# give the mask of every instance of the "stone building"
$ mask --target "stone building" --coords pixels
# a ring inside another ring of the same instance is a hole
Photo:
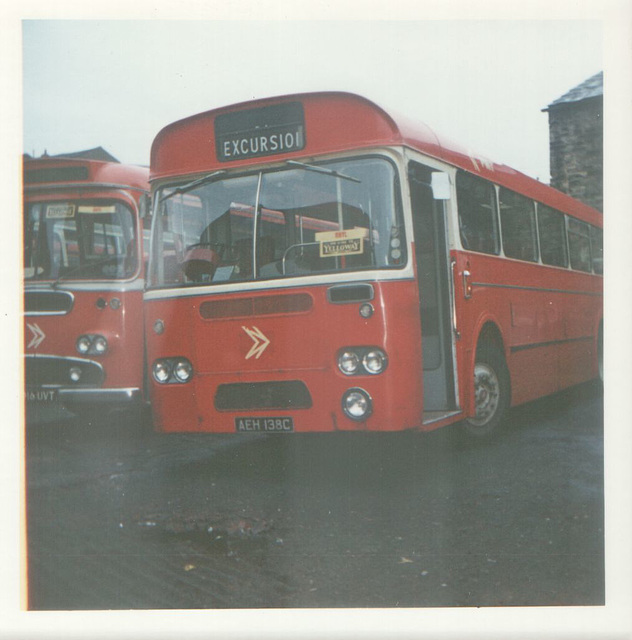
[[[543,111],[548,113],[549,121],[551,186],[602,211],[603,207],[603,72],[600,72],[568,92],[550,104]]]

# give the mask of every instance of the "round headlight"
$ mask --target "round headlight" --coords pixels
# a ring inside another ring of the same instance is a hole
[[[362,362],[364,369],[371,374],[379,374],[385,369],[387,361],[386,355],[381,350],[375,349],[367,352],[364,356]]]
[[[92,345],[94,353],[98,355],[102,355],[106,353],[108,349],[108,344],[106,338],[102,336],[95,336],[94,340]]]
[[[69,371],[69,376],[71,381],[76,383],[80,381],[81,375],[81,369],[78,367],[71,367]]]
[[[338,365],[341,372],[346,375],[352,375],[357,372],[360,362],[358,355],[352,351],[345,351],[339,356],[338,361]]]
[[[180,360],[176,362],[173,370],[175,378],[181,382],[187,382],[190,378],[192,374],[192,366],[190,362],[186,360]]]
[[[170,376],[170,368],[167,362],[159,360],[153,364],[152,371],[154,377],[156,381],[162,384],[167,382]]]
[[[77,339],[76,346],[77,351],[81,354],[86,354],[89,350],[91,345],[91,341],[89,337],[84,334]]]
[[[372,403],[370,398],[364,390],[360,389],[349,389],[343,397],[342,406],[344,411],[347,416],[354,420],[361,420],[369,416],[372,411]]]

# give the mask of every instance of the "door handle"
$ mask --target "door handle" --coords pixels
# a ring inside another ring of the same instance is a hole
[[[458,341],[461,337],[458,328],[456,306],[456,292],[455,287],[456,281],[455,276],[456,264],[456,260],[452,259],[450,264],[451,268],[451,288],[450,295],[452,322],[452,329],[455,337]]]
[[[463,279],[463,291],[465,299],[470,299],[472,295],[472,286],[469,280],[471,273],[468,269],[464,270],[462,275]]]

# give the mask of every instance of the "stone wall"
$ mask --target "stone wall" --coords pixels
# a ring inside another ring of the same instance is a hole
[[[602,211],[603,207],[603,97],[598,97],[549,107],[549,123],[551,178],[551,185],[561,191]]]

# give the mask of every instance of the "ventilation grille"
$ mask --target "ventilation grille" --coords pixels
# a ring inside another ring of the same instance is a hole
[[[216,319],[266,315],[300,313],[308,311],[312,308],[313,304],[311,296],[307,294],[290,294],[286,295],[260,296],[246,298],[206,301],[200,305],[200,315],[205,319]]]
[[[73,296],[70,292],[54,291],[26,291],[24,297],[24,307],[26,315],[58,315],[67,314],[72,308],[74,300]]]
[[[223,384],[218,387],[215,398],[215,408],[220,411],[278,409],[306,409],[312,407],[312,400],[306,385],[301,381],[275,381],[277,382]]]

